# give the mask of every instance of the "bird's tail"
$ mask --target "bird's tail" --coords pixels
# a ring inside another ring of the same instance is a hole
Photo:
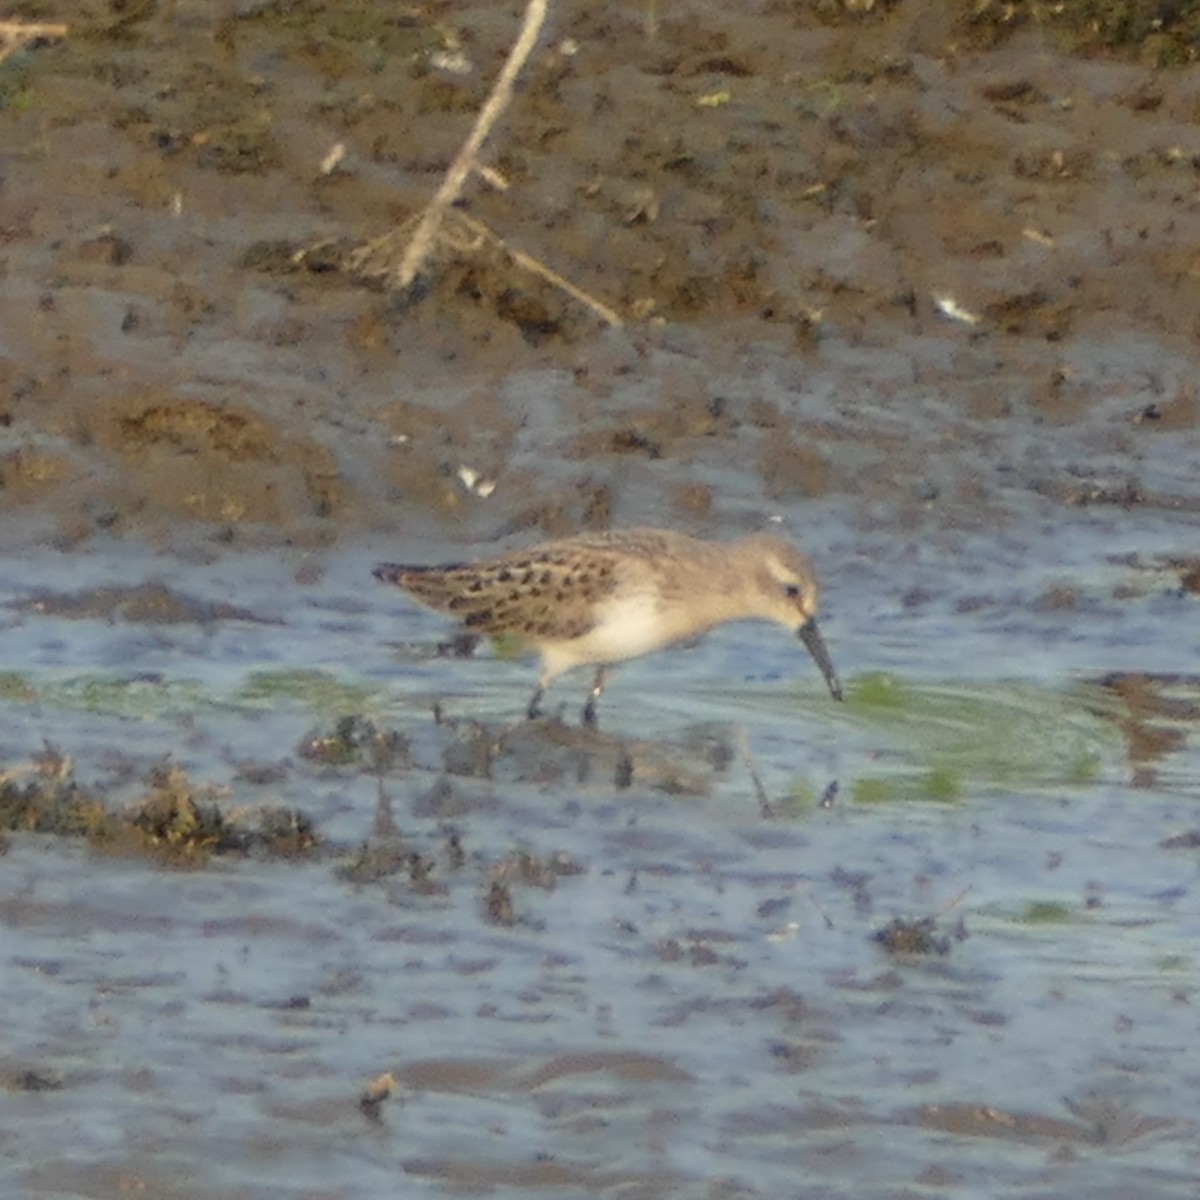
[[[372,573],[377,580],[399,586],[419,603],[437,611],[452,613],[464,618],[476,608],[484,607],[475,596],[464,596],[459,572],[464,568],[459,564],[430,566],[418,566],[402,564],[378,564]]]

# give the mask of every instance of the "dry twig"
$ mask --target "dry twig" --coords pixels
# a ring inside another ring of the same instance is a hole
[[[56,39],[67,36],[69,27],[65,24],[33,23],[5,20],[0,22],[0,62],[29,43],[41,39]]]
[[[437,237],[446,210],[458,199],[469,176],[476,169],[478,153],[493,126],[510,102],[516,77],[533,49],[545,17],[547,0],[530,0],[520,34],[471,132],[449,169],[438,191],[424,211],[412,238],[396,271],[396,282],[402,289],[410,286],[426,261]]]
[[[614,327],[622,327],[623,321],[614,310],[572,283],[536,258],[510,246],[485,224],[464,214],[456,214],[463,224],[485,242],[502,251],[518,266],[542,277],[588,307],[605,322]]]
[[[535,46],[546,14],[547,0],[529,0],[521,32],[500,74],[469,135],[451,165],[439,189],[419,217],[405,222],[397,229],[364,244],[350,256],[349,265],[354,271],[382,278],[402,290],[411,286],[438,244],[447,245],[459,252],[476,253],[486,245],[499,250],[518,266],[537,275],[580,302],[609,325],[620,328],[624,322],[614,310],[532,256],[511,247],[484,222],[451,210],[473,172],[488,178],[488,169],[478,162],[479,151],[496,122],[511,101],[516,77]],[[399,247],[411,228],[412,233],[396,265]]]

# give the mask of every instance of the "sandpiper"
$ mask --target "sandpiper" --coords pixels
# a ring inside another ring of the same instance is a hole
[[[424,607],[459,618],[466,630],[487,636],[503,635],[519,639],[541,653],[539,680],[526,711],[531,719],[540,715],[544,691],[560,674],[578,665],[598,667],[583,713],[584,725],[593,726],[608,667],[688,639],[729,621],[764,618],[796,632],[817,664],[835,700],[842,700],[842,689],[816,622],[818,589],[811,561],[785,539],[762,532],[728,543],[706,541],[669,530],[636,528],[561,538],[476,563],[433,566],[381,564],[373,571],[376,579],[398,585]]]

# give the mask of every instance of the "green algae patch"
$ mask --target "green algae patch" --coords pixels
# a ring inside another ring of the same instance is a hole
[[[236,696],[237,701],[248,706],[259,707],[268,706],[278,702],[301,703],[323,711],[338,713],[363,709],[374,694],[372,690],[361,685],[342,681],[327,672],[316,670],[292,670],[275,672],[258,672],[251,674]]]
[[[531,652],[529,640],[515,634],[504,633],[490,636],[488,640],[495,656],[499,659],[507,661],[518,660]]]
[[[777,802],[779,807],[794,814],[806,813],[812,811],[816,807],[819,797],[818,793],[811,784],[804,780],[798,780],[793,783],[786,793],[781,801]]]
[[[16,705],[34,703],[47,707],[135,719],[167,718],[202,712],[231,712],[300,704],[328,714],[363,710],[378,693],[376,689],[342,679],[322,670],[300,669],[288,671],[250,673],[232,694],[222,694],[201,680],[152,675],[85,674],[62,677],[47,675],[34,679],[17,672],[0,674],[0,700]]]
[[[975,688],[945,685],[915,685],[881,673],[856,680],[847,697],[846,708],[869,740],[881,736],[887,746],[875,754],[889,768],[886,774],[872,772],[852,782],[851,795],[861,804],[910,799],[955,805],[981,790],[1000,788],[1008,790],[1079,787],[1097,780],[1106,764],[1118,760],[1122,744],[1118,730],[1105,714],[1112,704],[1095,689],[1079,687],[1056,691],[1023,684],[997,684]]]
[[[896,780],[878,777],[868,778],[855,779],[851,791],[852,799],[859,804],[874,804],[887,803],[901,798],[902,789],[898,786]]]
[[[1061,924],[1070,922],[1073,918],[1073,911],[1069,905],[1058,901],[1046,901],[1031,901],[1026,904],[1019,918],[1022,923],[1029,925]]]
[[[35,679],[19,673],[7,673],[0,677],[0,701],[13,705],[37,705],[43,708],[83,711],[95,714],[146,720],[190,714],[201,709],[230,707],[214,700],[205,685],[195,680],[178,679],[170,680],[154,675],[123,676],[92,674],[57,677],[49,674]]]
[[[945,803],[956,803],[963,798],[965,790],[962,779],[956,770],[945,767],[938,767],[928,772],[921,782],[924,798],[934,802]]]
[[[1165,973],[1188,972],[1193,971],[1194,963],[1191,957],[1182,953],[1170,953],[1159,957],[1155,962],[1156,969]]]
[[[915,693],[893,676],[880,673],[872,673],[857,680],[848,690],[847,702],[858,708],[874,710],[883,710],[902,711],[914,701]]]
[[[147,719],[190,713],[207,706],[207,691],[199,682],[188,680],[169,680],[148,676],[122,677],[96,676],[79,676],[56,682],[49,682],[40,689],[40,698],[43,703],[108,715]]]

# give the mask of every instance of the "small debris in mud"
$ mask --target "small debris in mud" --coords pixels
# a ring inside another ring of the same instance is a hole
[[[1160,848],[1171,850],[1180,849],[1195,849],[1200,848],[1200,829],[1194,829],[1165,838],[1159,844]]]
[[[652,440],[640,431],[632,428],[623,428],[612,433],[608,449],[615,454],[643,454],[653,461],[662,457],[662,448],[660,444]]]
[[[878,942],[891,954],[917,955],[945,955],[949,953],[952,941],[963,941],[967,935],[961,922],[952,934],[937,934],[937,917],[910,919],[898,917],[874,934],[872,939]]]
[[[364,1090],[359,1101],[359,1109],[372,1121],[380,1121],[382,1105],[393,1096],[396,1090],[396,1082],[391,1072],[385,1072],[370,1082]]]
[[[1122,1147],[1147,1137],[1157,1137],[1169,1130],[1183,1131],[1184,1123],[1173,1118],[1149,1117],[1134,1108],[1125,1097],[1096,1090],[1077,1099],[1070,1096],[1064,1097],[1064,1102],[1069,1111],[1084,1123],[1091,1144],[1110,1147]]]
[[[873,876],[866,872],[852,872],[838,865],[830,874],[830,880],[834,885],[851,893],[856,910],[863,915],[872,911],[874,903],[870,887]]]
[[[917,1112],[916,1119],[919,1125],[948,1133],[956,1137],[970,1136],[1033,1141],[1041,1140],[1063,1146],[1085,1144],[1089,1139],[1086,1129],[1076,1122],[1037,1114],[1020,1113],[990,1105],[956,1103],[947,1105],[926,1105]]]
[[[296,994],[284,998],[283,1000],[267,1004],[265,1007],[281,1011],[306,1011],[312,1008],[312,1000],[310,996],[302,994]]]
[[[513,881],[547,890],[554,890],[560,877],[585,873],[586,869],[564,852],[557,852],[545,858],[520,850],[496,864],[493,870],[497,879]]]
[[[774,1063],[787,1073],[808,1074],[819,1064],[819,1050],[812,1045],[796,1044],[782,1040],[768,1042],[767,1050]]]
[[[1127,741],[1129,762],[1143,771],[1139,779],[1140,785],[1147,786],[1153,777],[1147,768],[1183,746],[1189,729],[1200,717],[1200,706],[1190,698],[1168,694],[1166,689],[1185,681],[1178,677],[1155,676],[1143,673],[1111,673],[1096,682],[1103,688],[1113,693],[1127,707],[1127,713],[1117,713],[1116,722]]]
[[[28,1068],[17,1073],[9,1079],[9,1086],[18,1091],[36,1092],[55,1091],[60,1090],[65,1086],[63,1078],[56,1072],[50,1072],[35,1068]]]
[[[1197,39],[1200,34],[1200,16],[1191,5],[1147,5],[1138,0],[1113,0],[1103,3],[1054,4],[1033,0],[979,0],[957,17],[963,33],[986,45],[997,44],[1020,28],[1032,26],[1044,37],[1054,36],[1069,53],[1093,57],[1100,54],[1161,67],[1195,62]]]
[[[1155,577],[1155,585],[1160,583],[1163,590],[1175,590],[1167,581],[1171,577],[1177,577],[1182,591],[1200,595],[1200,557],[1192,556],[1153,555],[1145,556],[1134,553],[1108,556],[1106,561],[1144,575]],[[1132,595],[1140,594],[1131,590]]]
[[[314,243],[304,243],[279,240],[255,242],[242,253],[241,266],[247,270],[279,275],[304,273],[320,275],[344,269],[349,255],[358,244],[350,239],[327,239]]]
[[[759,441],[758,467],[769,496],[775,501],[794,496],[810,498],[824,495],[832,489],[834,480],[833,470],[825,456],[809,442],[795,440],[785,431]]]
[[[696,520],[708,520],[713,504],[713,496],[711,487],[691,480],[675,484],[671,490],[673,507],[683,516]]]
[[[443,767],[448,774],[462,777],[488,779],[493,778],[493,764],[499,748],[494,734],[486,725],[474,722],[450,722],[443,720],[442,724],[453,729],[455,735],[443,751]]]
[[[279,437],[273,425],[249,409],[239,409],[235,405],[166,396],[151,395],[134,401],[114,415],[111,428],[105,432],[127,453],[145,454],[154,449],[170,449],[195,454],[213,450],[233,462],[276,463],[279,459]]]
[[[447,843],[446,847],[449,866],[452,871],[462,868],[466,861],[466,856],[462,845],[461,836],[457,831],[451,830],[447,832]]]
[[[1132,417],[1132,425],[1139,426],[1148,423],[1150,430],[1156,433],[1180,429],[1193,429],[1200,421],[1200,399],[1194,386],[1188,384],[1180,388],[1172,399],[1165,401],[1155,401],[1141,407]]]
[[[445,885],[433,879],[432,874],[436,866],[435,860],[431,858],[414,851],[410,853],[406,861],[409,873],[409,880],[414,890],[426,894],[442,894],[447,890]]]
[[[297,751],[302,758],[332,766],[363,765],[380,772],[385,772],[397,765],[407,768],[411,763],[410,747],[407,739],[396,730],[380,730],[370,719],[357,714],[340,717],[331,733],[309,732],[301,739]]]
[[[634,785],[674,795],[701,795],[709,791],[713,778],[727,768],[732,752],[724,732],[707,729],[691,732],[684,743],[676,746],[660,740],[626,738],[566,722],[557,716],[503,726],[474,722],[444,722],[461,733],[443,751],[443,765],[451,775],[530,782],[542,787],[555,783],[571,782],[585,787],[597,780],[624,791]]]
[[[1030,606],[1032,612],[1050,612],[1074,609],[1078,607],[1080,599],[1078,589],[1067,586],[1057,586],[1051,588],[1040,596],[1034,599]]]
[[[403,839],[397,837],[374,842],[365,842],[350,860],[337,866],[334,873],[340,879],[357,884],[366,884],[376,882],[400,872],[407,864],[409,851]]]
[[[781,896],[770,898],[761,902],[756,908],[756,915],[763,920],[777,917],[788,910],[792,903],[792,896]]]
[[[262,851],[276,858],[289,858],[307,854],[317,847],[317,837],[311,819],[302,810],[282,805],[273,805],[260,808],[255,811],[256,820],[252,822],[246,819],[250,814],[240,813],[220,850]]]
[[[1130,477],[1123,481],[1076,480],[1034,480],[1031,490],[1069,506],[1115,506],[1129,509],[1137,507],[1183,512],[1200,511],[1200,497],[1183,493],[1149,492],[1137,478]]]
[[[31,502],[58,486],[61,482],[72,477],[78,466],[67,456],[46,453],[30,447],[21,447],[0,456],[0,490],[13,501]]]
[[[618,757],[614,775],[614,787],[619,791],[628,789],[632,786],[634,775],[634,765],[632,756],[626,752]]]
[[[721,959],[717,952],[701,938],[683,940],[672,938],[665,938],[656,943],[655,949],[661,961],[667,963],[684,963],[696,967],[707,967],[719,964]]]
[[[58,593],[42,592],[21,600],[11,606],[17,610],[70,619],[122,619],[128,622],[146,624],[171,624],[194,623],[204,625],[223,620],[232,620],[268,624],[279,624],[278,620],[267,618],[248,610],[224,603],[198,600],[180,593],[159,581],[151,581],[137,585],[94,588],[75,593]]]
[[[459,818],[488,804],[488,800],[465,794],[457,790],[446,776],[440,776],[426,793],[413,801],[411,807],[412,816],[445,820]]]
[[[267,786],[279,784],[287,777],[288,769],[286,762],[264,763],[248,761],[237,764],[236,777],[240,780],[249,784],[260,786]]]
[[[494,880],[489,888],[484,904],[484,914],[486,919],[493,923],[508,926],[515,924],[516,918],[510,890],[506,885],[498,880]]]

